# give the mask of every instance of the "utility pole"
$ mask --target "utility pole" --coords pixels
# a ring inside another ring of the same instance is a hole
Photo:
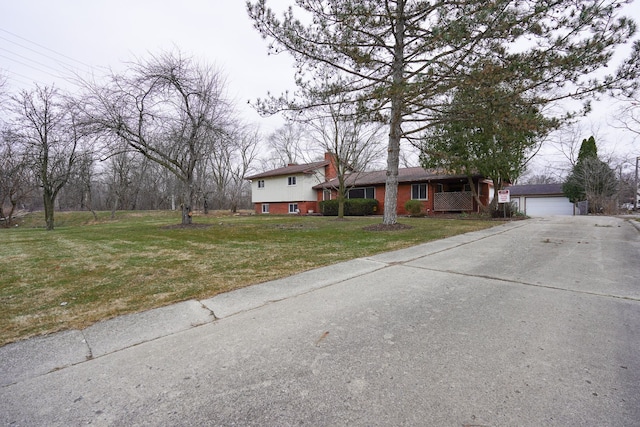
[[[639,179],[639,168],[640,156],[636,158],[635,179],[634,200],[634,210],[637,211],[638,209],[638,200],[640,196]]]

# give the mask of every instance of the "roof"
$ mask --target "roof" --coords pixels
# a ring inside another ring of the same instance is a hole
[[[562,190],[563,184],[532,184],[528,185],[516,185],[510,186],[506,188],[510,191],[510,195],[514,196],[555,195],[564,195],[563,188]]]
[[[290,165],[280,168],[264,172],[254,175],[244,178],[250,180],[269,177],[298,174],[302,173],[307,174],[312,173],[318,169],[326,166],[330,164],[330,162],[325,160],[326,161],[322,161],[305,164],[297,165]]]
[[[432,170],[426,170],[421,167],[413,167],[409,168],[402,168],[398,170],[398,179],[399,183],[412,182],[423,182],[435,180],[467,179],[466,175],[451,175],[445,174],[440,171]],[[362,172],[355,172],[348,175],[346,182],[346,186],[362,186],[381,185],[385,184],[387,173],[385,169],[380,171]],[[337,178],[333,179],[317,185],[313,187],[314,189],[333,188],[337,186]],[[478,179],[478,176],[473,177]]]

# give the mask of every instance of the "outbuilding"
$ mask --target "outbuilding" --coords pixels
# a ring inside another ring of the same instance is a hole
[[[562,188],[563,184],[532,184],[530,185],[516,185],[508,187],[510,194],[511,201],[516,204],[518,210],[528,216],[576,215],[576,208],[564,194]]]

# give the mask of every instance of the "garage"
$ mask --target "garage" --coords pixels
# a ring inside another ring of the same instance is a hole
[[[540,216],[563,215],[573,215],[574,213],[573,209],[574,207],[567,197],[525,197],[525,214],[529,216]]]
[[[517,206],[519,211],[528,216],[539,216],[574,215],[574,206],[564,194],[562,190],[562,184],[531,184],[529,185],[516,185],[508,187],[511,199]]]

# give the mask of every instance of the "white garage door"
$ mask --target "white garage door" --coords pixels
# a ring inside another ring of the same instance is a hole
[[[531,216],[569,215],[573,215],[573,204],[565,197],[528,197],[525,199],[526,207],[526,215]]]

